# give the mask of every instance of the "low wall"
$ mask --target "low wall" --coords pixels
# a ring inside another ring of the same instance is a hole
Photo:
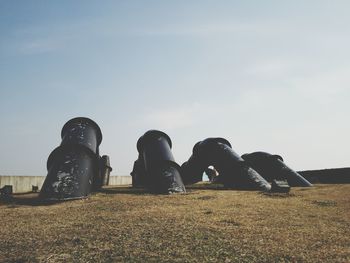
[[[28,192],[32,191],[32,186],[38,186],[39,192],[40,190],[46,177],[47,176],[4,176],[0,175],[0,188],[1,188],[6,185],[12,185],[13,187],[13,192],[16,193],[21,193]],[[109,186],[110,185],[130,185],[132,182],[132,177],[130,176],[110,176]]]
[[[336,168],[332,169],[314,170],[303,171],[297,172],[300,174],[312,183],[334,184],[349,184],[350,182],[350,168]]]
[[[131,185],[132,183],[132,177],[130,176],[110,176],[109,181],[109,185]]]
[[[39,190],[40,190],[42,186],[45,179],[45,176],[0,176],[0,188],[1,188],[6,185],[12,185],[13,189],[13,192],[16,193],[27,192],[32,191],[32,186],[38,186]]]

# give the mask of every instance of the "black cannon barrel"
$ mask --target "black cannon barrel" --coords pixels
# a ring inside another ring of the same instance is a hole
[[[271,185],[261,176],[254,170],[248,166],[246,162],[236,153],[232,149],[231,145],[225,138],[208,138],[196,144],[193,149],[193,153],[189,160],[182,165],[184,181],[193,183],[200,180],[204,171],[208,166],[213,165],[218,172],[225,187],[244,189],[255,189],[264,191],[268,191],[271,189]]]
[[[61,132],[61,136],[62,140],[61,145],[74,144],[80,144],[88,148],[96,154],[99,154],[99,146],[102,140],[102,134],[99,126],[92,120],[88,118],[84,117],[78,117],[70,120],[64,125]]]
[[[110,159],[108,155],[103,155],[100,159],[100,172],[102,181],[102,185],[109,185],[110,172],[113,170],[110,164]]]
[[[160,162],[158,167],[156,167],[153,171],[149,171],[152,175],[154,183],[150,187],[154,192],[163,193],[185,193],[186,191],[185,187],[182,180],[181,173],[180,175],[181,168],[176,162],[163,160],[165,161]]]
[[[97,191],[101,189],[103,185],[108,185],[109,183],[110,172],[112,171],[112,166],[111,168],[110,163],[109,156],[105,155],[103,156],[98,158],[99,160],[99,169],[98,173],[94,176],[93,181],[93,191]]]
[[[140,137],[137,143],[137,148],[139,153],[142,157],[147,178],[146,187],[149,187],[152,191],[160,193],[181,193],[186,191],[181,178],[180,173],[181,168],[175,161],[172,152],[171,153],[172,143],[170,137],[164,132],[156,130],[150,130]]]
[[[136,188],[139,187],[146,187],[147,183],[147,176],[144,163],[143,156],[144,155],[139,154],[138,158],[134,163],[132,172],[130,174],[132,177],[132,186]]]
[[[145,165],[145,170],[152,170],[154,165],[158,165],[158,162],[165,160],[168,161],[175,161],[171,150],[172,146],[171,140],[169,136],[163,132],[156,130],[150,130],[145,133],[142,137],[140,137],[137,143],[137,148],[140,154],[142,154]]]
[[[191,155],[191,157],[185,162],[181,165],[181,171],[182,179],[185,185],[192,184],[202,181],[203,173],[204,170],[208,167],[206,163],[201,160],[197,155]]]
[[[103,175],[100,170],[99,146],[102,140],[102,134],[98,125],[91,119],[83,117],[78,117],[70,120],[63,126],[61,133],[62,140],[61,145],[54,150],[50,155],[47,161],[47,165],[48,173],[40,193],[40,197],[49,200],[66,200],[83,198],[89,195],[92,190],[98,190],[103,184]]]
[[[265,152],[252,152],[254,153],[246,154],[242,155],[242,157],[250,166],[261,174],[267,181],[280,180],[286,180],[290,186],[298,186],[309,187],[313,185],[302,176],[292,169],[285,164],[282,157],[279,155],[275,155]]]
[[[93,178],[98,172],[98,157],[91,151],[85,147],[78,144],[69,144],[60,146],[53,151],[48,158],[47,165],[48,173],[40,193],[41,198],[49,200],[65,200],[78,199],[86,197],[91,193]]]
[[[202,141],[197,142],[193,147],[192,154],[188,160],[181,165],[182,170],[182,174],[183,180],[185,184],[193,184],[202,181],[203,173],[206,168],[211,165],[212,161],[212,153],[210,147],[220,142],[227,145],[231,148],[231,145],[226,139],[222,138],[209,138]]]
[[[271,188],[271,186],[260,174],[250,167],[248,165],[236,152],[234,152],[230,145],[219,142],[217,144],[213,144],[210,151],[214,153],[213,158],[213,164],[217,169],[219,173],[222,177],[223,182],[226,187],[244,189],[252,189],[256,190],[269,191]]]

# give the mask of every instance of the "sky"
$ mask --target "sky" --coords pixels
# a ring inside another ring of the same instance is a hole
[[[350,1],[268,1],[181,0],[119,1],[36,1],[0,0],[0,175],[46,175],[46,161],[52,150],[59,146],[61,128],[71,118],[82,116],[92,118],[100,127],[104,136],[99,151],[110,156],[114,175],[129,175],[137,155],[136,142],[148,129],[162,130],[172,138],[174,158],[180,165],[190,157],[194,143],[209,137],[222,137],[227,139],[238,154],[263,151],[281,155],[292,169],[301,170],[346,167],[350,167],[350,28]]]

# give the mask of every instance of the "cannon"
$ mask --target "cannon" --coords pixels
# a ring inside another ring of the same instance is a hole
[[[58,146],[50,155],[47,162],[48,175],[47,176],[40,192],[40,197],[47,200],[67,200],[84,198],[88,196],[92,190],[94,178],[99,173],[98,168],[98,158],[88,149],[80,145],[73,145]]]
[[[61,136],[62,140],[61,145],[74,144],[79,144],[84,146],[89,149],[96,154],[99,155],[99,146],[102,140],[102,134],[100,129],[98,125],[92,120],[88,118],[82,117],[78,117],[70,120],[64,125],[61,132]]]
[[[242,157],[250,166],[261,174],[267,181],[271,182],[276,179],[277,180],[286,180],[290,186],[294,186],[311,187],[312,185],[311,183],[298,173],[289,167],[285,164],[283,158],[279,155],[275,155],[265,152],[260,151],[242,155]]]
[[[130,174],[132,177],[132,185],[134,188],[145,187],[146,187],[147,183],[147,176],[144,163],[143,157],[140,153],[138,157],[138,158],[134,163],[132,172]]]
[[[102,185],[102,175],[100,171],[99,154],[99,146],[102,140],[102,134],[98,125],[91,119],[83,117],[70,119],[63,127],[61,133],[62,142],[49,156],[47,162],[47,167],[48,173],[39,196],[44,199],[49,200],[67,200],[83,198],[87,197],[93,190],[98,190]]]
[[[135,185],[140,184],[144,184],[145,187],[156,193],[182,193],[186,192],[180,173],[181,167],[176,163],[171,151],[172,145],[170,137],[164,132],[156,130],[151,130],[146,132],[143,136],[141,136],[137,142],[137,149],[139,153],[139,159],[135,162],[133,172],[132,171],[133,176],[136,180]]]
[[[219,173],[220,180],[226,188],[249,189],[268,191],[271,189],[271,185],[260,175],[253,169],[236,153],[233,150],[230,143],[225,138],[209,138],[195,144],[192,155],[187,162],[182,164],[182,177],[185,184],[191,184],[202,180],[202,176],[205,169],[209,166],[214,166]]]

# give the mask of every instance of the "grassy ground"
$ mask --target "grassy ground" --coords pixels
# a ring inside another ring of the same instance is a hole
[[[163,195],[152,195],[125,187],[109,188],[86,199],[49,205],[44,205],[35,200],[35,194],[17,195],[11,204],[0,204],[0,262],[227,262],[350,262],[350,185],[317,185],[312,188],[293,188],[289,194],[278,194],[270,195],[257,192],[207,189],[207,185],[199,185],[190,189],[188,194],[167,196]]]

